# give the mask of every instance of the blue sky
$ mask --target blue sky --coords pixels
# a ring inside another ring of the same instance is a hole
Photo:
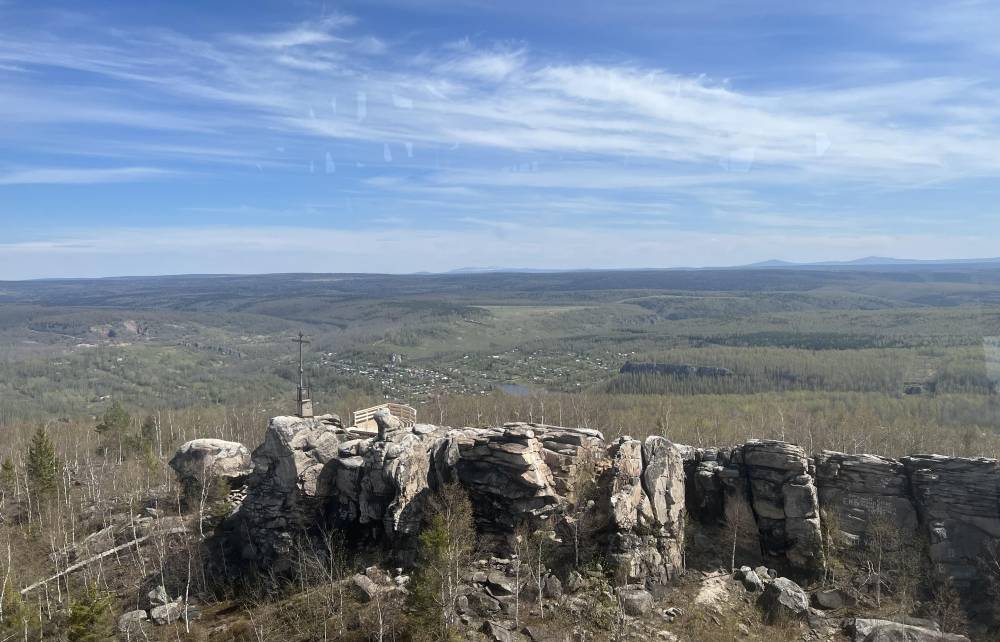
[[[439,271],[468,266],[575,268],[733,265],[773,258],[803,261],[887,255],[915,258],[1000,256],[1000,5],[988,2],[718,2],[522,2],[374,0],[365,2],[51,3],[0,1],[0,279],[176,273],[316,271]]]

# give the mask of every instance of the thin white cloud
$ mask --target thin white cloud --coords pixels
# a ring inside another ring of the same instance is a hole
[[[401,206],[448,212],[455,220],[542,220],[562,223],[615,216],[665,225],[711,221],[778,228],[824,230],[841,203],[832,197],[825,208],[804,218],[774,193],[792,189],[833,194],[847,190],[905,190],[1000,174],[1000,93],[995,82],[977,73],[893,76],[895,61],[875,60],[881,74],[831,86],[815,81],[762,86],[682,74],[647,63],[558,59],[523,46],[475,44],[468,40],[441,46],[422,43],[419,56],[362,29],[349,18],[336,17],[272,31],[198,38],[162,29],[130,32],[10,33],[0,43],[0,65],[27,69],[0,104],[0,141],[32,153],[111,154],[126,168],[82,170],[21,167],[0,177],[0,183],[76,183],[145,180],[206,163],[240,165],[247,171],[305,172],[312,162],[319,180],[341,180],[356,163],[367,163],[366,177],[384,170],[393,176],[360,183],[373,218],[389,218]],[[44,73],[49,67],[86,74],[91,83],[71,91],[51,87]],[[886,253],[865,236],[852,254]],[[332,178],[323,173],[327,157],[338,169]],[[79,123],[106,128],[99,137]],[[504,170],[512,165],[530,165],[531,171]]]
[[[0,175],[0,185],[55,184],[91,184],[141,181],[165,177],[175,173],[174,171],[148,167],[122,167],[118,168],[36,168],[13,171]]]
[[[523,68],[525,61],[525,51],[523,50],[490,52],[472,51],[441,63],[437,67],[438,72],[445,75],[455,74],[466,77],[496,82],[503,81]]]
[[[777,167],[808,174],[876,183],[923,180],[944,175],[992,175],[1000,171],[1000,159],[992,152],[1000,138],[996,90],[970,78],[935,78],[831,90],[796,87],[773,93],[743,91],[705,79],[628,65],[553,64],[531,58],[526,50],[478,50],[468,43],[438,51],[436,64],[427,67],[436,54],[425,52],[422,63],[408,68],[401,57],[389,68],[374,66],[339,49],[329,25],[305,25],[277,34],[232,36],[203,43],[176,35],[152,35],[142,50],[127,43],[100,47],[74,42],[16,42],[0,47],[0,64],[28,65],[41,62],[98,73],[189,102],[223,138],[240,137],[247,128],[358,142],[416,141],[434,145],[462,144],[489,150],[559,154],[599,154],[607,158],[630,156],[665,163],[688,163],[717,168],[735,154],[752,153],[754,168]],[[43,108],[5,108],[10,122],[95,120],[100,117],[154,127],[159,113],[141,113],[122,96],[114,105],[95,105],[87,94],[60,110],[59,102],[40,103],[41,88],[18,88],[24,104],[39,103]],[[370,98],[364,119],[317,112],[306,118],[309,106],[329,104],[332,90],[346,97],[360,92]],[[391,97],[405,94],[413,107],[401,112]],[[829,142],[821,156],[816,153],[817,136]],[[628,173],[611,164],[605,171]]]
[[[352,16],[341,14],[335,14],[314,23],[308,23],[289,29],[276,32],[260,34],[237,34],[229,37],[230,41],[239,45],[272,49],[283,49],[313,45],[321,45],[344,40],[333,35],[335,30],[354,24],[357,20]]]

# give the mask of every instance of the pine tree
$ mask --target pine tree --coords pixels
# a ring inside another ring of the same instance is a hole
[[[96,584],[91,584],[83,594],[71,605],[67,626],[67,639],[71,642],[105,642],[114,639],[113,625],[111,615],[111,597],[98,590]]]
[[[157,441],[157,423],[155,417],[150,415],[146,417],[141,426],[139,432],[137,439],[138,443],[138,448],[143,454],[152,452]]]
[[[26,461],[26,470],[31,490],[37,499],[41,500],[51,496],[57,490],[61,464],[53,444],[44,429],[40,427],[35,433],[29,446]]]
[[[98,452],[103,455],[109,451],[127,447],[130,440],[129,430],[131,426],[132,418],[119,401],[114,401],[104,414],[101,421],[95,428],[103,443],[98,448]]]
[[[5,457],[0,465],[0,492],[5,493],[11,493],[14,489],[16,481],[16,470],[13,462],[9,457]]]
[[[446,487],[429,501],[430,522],[420,535],[420,564],[411,595],[411,605],[419,639],[437,642],[449,642],[460,638],[456,629],[457,613],[457,601],[460,594],[461,578],[474,557],[476,537],[474,526],[472,505],[466,492],[457,483]]]
[[[21,639],[19,635],[12,637],[23,632],[26,628],[33,633],[40,625],[37,612],[26,605],[15,587],[15,583],[8,579],[5,585],[1,587],[2,600],[0,600],[0,636],[0,640],[6,640]],[[0,582],[4,581],[0,577]]]

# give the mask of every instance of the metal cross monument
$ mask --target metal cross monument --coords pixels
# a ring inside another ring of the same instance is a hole
[[[313,410],[308,387],[305,383],[304,377],[303,356],[303,345],[311,342],[306,340],[303,333],[299,332],[298,337],[292,341],[298,343],[299,349],[299,382],[297,392],[297,415],[301,418],[309,418],[313,417]]]

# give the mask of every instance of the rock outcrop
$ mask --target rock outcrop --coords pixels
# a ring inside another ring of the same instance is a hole
[[[626,437],[616,440],[608,450],[611,464],[607,482],[603,487],[611,520],[608,544],[608,558],[614,566],[623,569],[629,581],[654,580],[662,584],[682,568],[684,511],[684,468],[680,452],[668,439],[652,435],[642,442]]]
[[[750,442],[732,450],[725,468],[719,471],[720,478],[729,490],[727,501],[745,498],[749,501],[759,531],[762,548],[771,556],[784,558],[793,569],[809,575],[820,573],[824,564],[818,498],[813,476],[812,462],[800,447],[777,441],[764,440]]]
[[[755,441],[730,449],[700,449],[678,446],[684,458],[687,508],[696,521],[708,524],[722,522],[731,503],[749,501],[766,552],[777,560],[783,560],[789,569],[810,575],[823,567],[821,521],[823,514],[847,545],[864,546],[874,527],[894,529],[899,541],[912,541],[918,537],[927,537],[929,556],[938,577],[951,579],[961,592],[969,591],[980,578],[981,559],[986,548],[1000,546],[1000,461],[916,454],[899,460],[878,456],[825,451],[811,458],[799,447],[774,441]]]
[[[937,455],[915,455],[902,460],[910,480],[914,500],[929,541],[929,555],[937,573],[951,578],[959,589],[967,589],[978,576],[977,560],[982,557],[987,544],[1000,542],[1000,461],[988,459],[975,459],[948,457]]]
[[[280,416],[270,420],[263,443],[252,454],[253,471],[248,480],[249,491],[239,509],[230,520],[229,527],[234,533],[241,557],[248,562],[272,562],[277,572],[285,571],[291,562],[290,555],[296,535],[315,525],[316,511],[325,498],[318,488],[320,474],[329,462],[339,457],[341,440],[346,433],[333,419]]]
[[[767,584],[759,600],[760,605],[766,620],[770,622],[776,622],[803,617],[808,612],[809,604],[809,597],[799,585],[785,577],[779,577]]]
[[[825,451],[815,457],[820,506],[827,515],[834,519],[842,537],[853,544],[861,543],[872,524],[884,521],[901,530],[904,537],[911,537],[917,530],[917,513],[913,502],[908,475],[903,464],[893,459],[871,455]]]
[[[453,429],[420,424],[410,427],[380,424],[378,433],[350,428],[319,418],[275,417],[269,425],[263,444],[255,450],[247,497],[227,525],[245,561],[280,568],[286,564],[294,539],[321,524],[338,528],[355,537],[389,542],[402,561],[411,561],[415,536],[420,532],[427,499],[447,482],[457,482],[468,492],[474,508],[477,531],[485,543],[499,552],[509,545],[518,526],[555,528],[577,502],[576,484],[586,465],[586,474],[599,479],[598,500],[589,506],[594,535],[602,541],[612,561],[626,568],[632,580],[653,582],[667,579],[680,569],[683,551],[684,497],[684,465],[676,446],[659,436],[641,442],[624,437],[607,448],[598,431],[513,422],[496,428]]]
[[[315,418],[274,417],[252,459],[245,500],[224,526],[242,561],[287,571],[295,538],[337,527],[351,538],[386,543],[403,564],[411,561],[429,498],[447,483],[459,483],[473,500],[477,532],[485,545],[501,556],[510,552],[515,531],[522,526],[549,531],[561,546],[574,546],[585,521],[587,546],[599,549],[612,569],[634,586],[666,582],[682,568],[685,520],[689,510],[697,522],[721,524],[737,503],[759,533],[762,550],[776,566],[794,577],[816,575],[825,565],[821,521],[825,515],[847,543],[863,545],[874,524],[888,523],[904,537],[927,537],[935,574],[951,579],[961,591],[976,586],[983,549],[1000,544],[1000,461],[918,454],[898,460],[870,455],[823,452],[813,457],[797,446],[779,441],[753,441],[729,449],[679,447],[659,435],[640,440],[622,436],[608,445],[599,431],[514,422],[495,427],[457,429],[421,424],[406,426],[386,415],[378,418],[379,431],[342,426],[338,418],[329,415]],[[248,475],[248,454],[242,445],[216,440],[195,440],[184,445],[170,462],[182,480],[200,481],[206,472],[234,480]]]

